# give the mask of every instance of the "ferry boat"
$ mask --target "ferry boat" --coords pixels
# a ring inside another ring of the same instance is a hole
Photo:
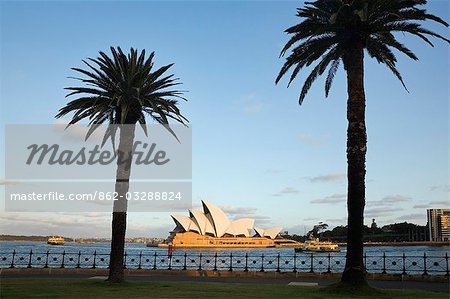
[[[337,244],[327,241],[320,241],[317,237],[316,239],[310,240],[305,242],[302,246],[294,248],[295,252],[340,252],[340,250]]]
[[[53,237],[49,237],[47,241],[47,244],[54,245],[64,245],[65,243],[65,241],[64,237],[58,236],[51,236]]]

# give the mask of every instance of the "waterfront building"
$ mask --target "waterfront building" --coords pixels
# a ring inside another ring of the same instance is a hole
[[[450,209],[428,209],[427,214],[429,234],[430,241],[441,242],[450,241],[450,229],[449,225],[450,219]]]
[[[298,242],[280,237],[279,234],[282,229],[281,227],[266,228],[266,229],[254,226],[255,219],[245,218],[230,221],[225,213],[217,206],[207,201],[201,200],[203,211],[197,210],[189,210],[189,216],[181,215],[171,215],[176,226],[165,241],[157,246],[166,247],[171,243],[174,247],[185,248],[253,248],[276,247],[292,247],[301,245]]]

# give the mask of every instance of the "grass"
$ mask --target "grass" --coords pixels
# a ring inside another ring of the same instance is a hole
[[[57,278],[51,279],[29,278],[7,278],[1,280],[0,291],[0,298],[112,298],[241,298],[372,298],[449,298],[448,293],[440,292],[432,292],[416,290],[384,290],[367,287],[360,289],[349,288],[347,293],[342,287],[331,286],[326,288],[295,286],[291,286],[276,284],[231,283],[171,281],[144,282],[140,281],[127,282],[120,284],[113,284],[99,280],[77,279],[63,279]]]

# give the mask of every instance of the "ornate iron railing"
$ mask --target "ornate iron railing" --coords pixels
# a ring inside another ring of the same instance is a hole
[[[125,253],[124,260],[124,268],[135,269],[174,270],[193,270],[260,271],[326,273],[342,272],[345,264],[345,254],[338,253],[260,254],[237,253],[191,252],[175,252],[170,256],[163,251]],[[80,251],[76,252],[32,252],[19,252],[15,250],[11,252],[0,252],[0,268],[109,268],[109,253],[84,253]],[[364,254],[364,261],[367,273],[423,275],[442,275],[449,276],[449,260],[448,253],[442,256],[425,254],[421,255],[388,255],[384,253],[379,255],[373,254]]]

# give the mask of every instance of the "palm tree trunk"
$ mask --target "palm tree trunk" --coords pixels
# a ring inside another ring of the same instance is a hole
[[[347,114],[348,123],[347,140],[347,158],[348,168],[347,172],[348,182],[348,192],[347,199],[348,219],[347,242],[346,265],[342,276],[341,281],[345,283],[358,284],[365,284],[365,269],[363,259],[363,235],[365,196],[365,161],[367,141],[365,121],[364,65],[364,57],[363,48],[361,44],[357,44],[351,49],[350,49],[344,59],[344,63],[347,74],[348,93]]]
[[[124,253],[126,229],[127,193],[129,189],[129,182],[132,158],[132,152],[134,140],[134,133],[135,125],[120,125],[120,139],[118,151],[119,155],[117,158],[117,166],[115,190],[118,199],[114,201],[112,220],[112,234],[108,281],[113,282],[120,282],[124,281]]]

